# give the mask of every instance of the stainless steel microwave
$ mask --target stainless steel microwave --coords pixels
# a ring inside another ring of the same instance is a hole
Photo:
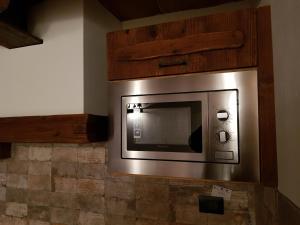
[[[257,96],[257,74],[256,69],[248,70],[192,74],[185,75],[110,82],[110,109],[111,131],[109,149],[109,168],[111,172],[150,175],[202,178],[211,179],[246,181],[259,181],[258,121]]]

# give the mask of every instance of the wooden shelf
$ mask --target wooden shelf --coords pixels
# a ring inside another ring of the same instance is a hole
[[[42,44],[43,40],[23,31],[20,29],[14,26],[2,21],[0,21],[0,45],[10,49],[18,48],[33,45]]]
[[[98,116],[87,114],[74,114],[70,115],[39,116],[17,117],[12,117],[0,118],[0,158],[10,157],[6,150],[10,148],[10,143],[85,143],[102,141],[106,141],[108,136],[108,120],[107,116]]]
[[[42,0],[0,0],[0,45],[10,49],[17,48],[34,45],[41,44],[44,42],[39,38],[35,37],[27,32],[27,18],[29,11],[33,4],[34,4]]]

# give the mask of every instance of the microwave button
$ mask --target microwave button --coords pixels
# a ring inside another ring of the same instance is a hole
[[[217,119],[221,121],[226,121],[229,117],[229,113],[225,110],[221,110],[217,112]]]
[[[233,160],[233,152],[231,151],[216,151],[215,154],[215,159],[218,160]]]
[[[225,131],[220,131],[218,132],[219,142],[222,143],[226,143],[229,139],[229,133]]]

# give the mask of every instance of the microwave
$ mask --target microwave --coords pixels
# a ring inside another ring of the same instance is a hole
[[[111,131],[109,145],[109,170],[113,172],[131,174],[184,177],[244,181],[259,181],[259,162],[257,80],[257,73],[255,69],[247,70],[216,72],[192,74],[110,82],[110,109]]]

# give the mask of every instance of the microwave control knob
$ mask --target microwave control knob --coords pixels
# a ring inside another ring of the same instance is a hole
[[[229,113],[225,110],[221,110],[217,112],[217,119],[221,121],[226,121],[229,117]]]
[[[228,132],[226,131],[219,131],[218,134],[219,141],[220,143],[224,143],[228,142],[229,138],[230,137]]]

